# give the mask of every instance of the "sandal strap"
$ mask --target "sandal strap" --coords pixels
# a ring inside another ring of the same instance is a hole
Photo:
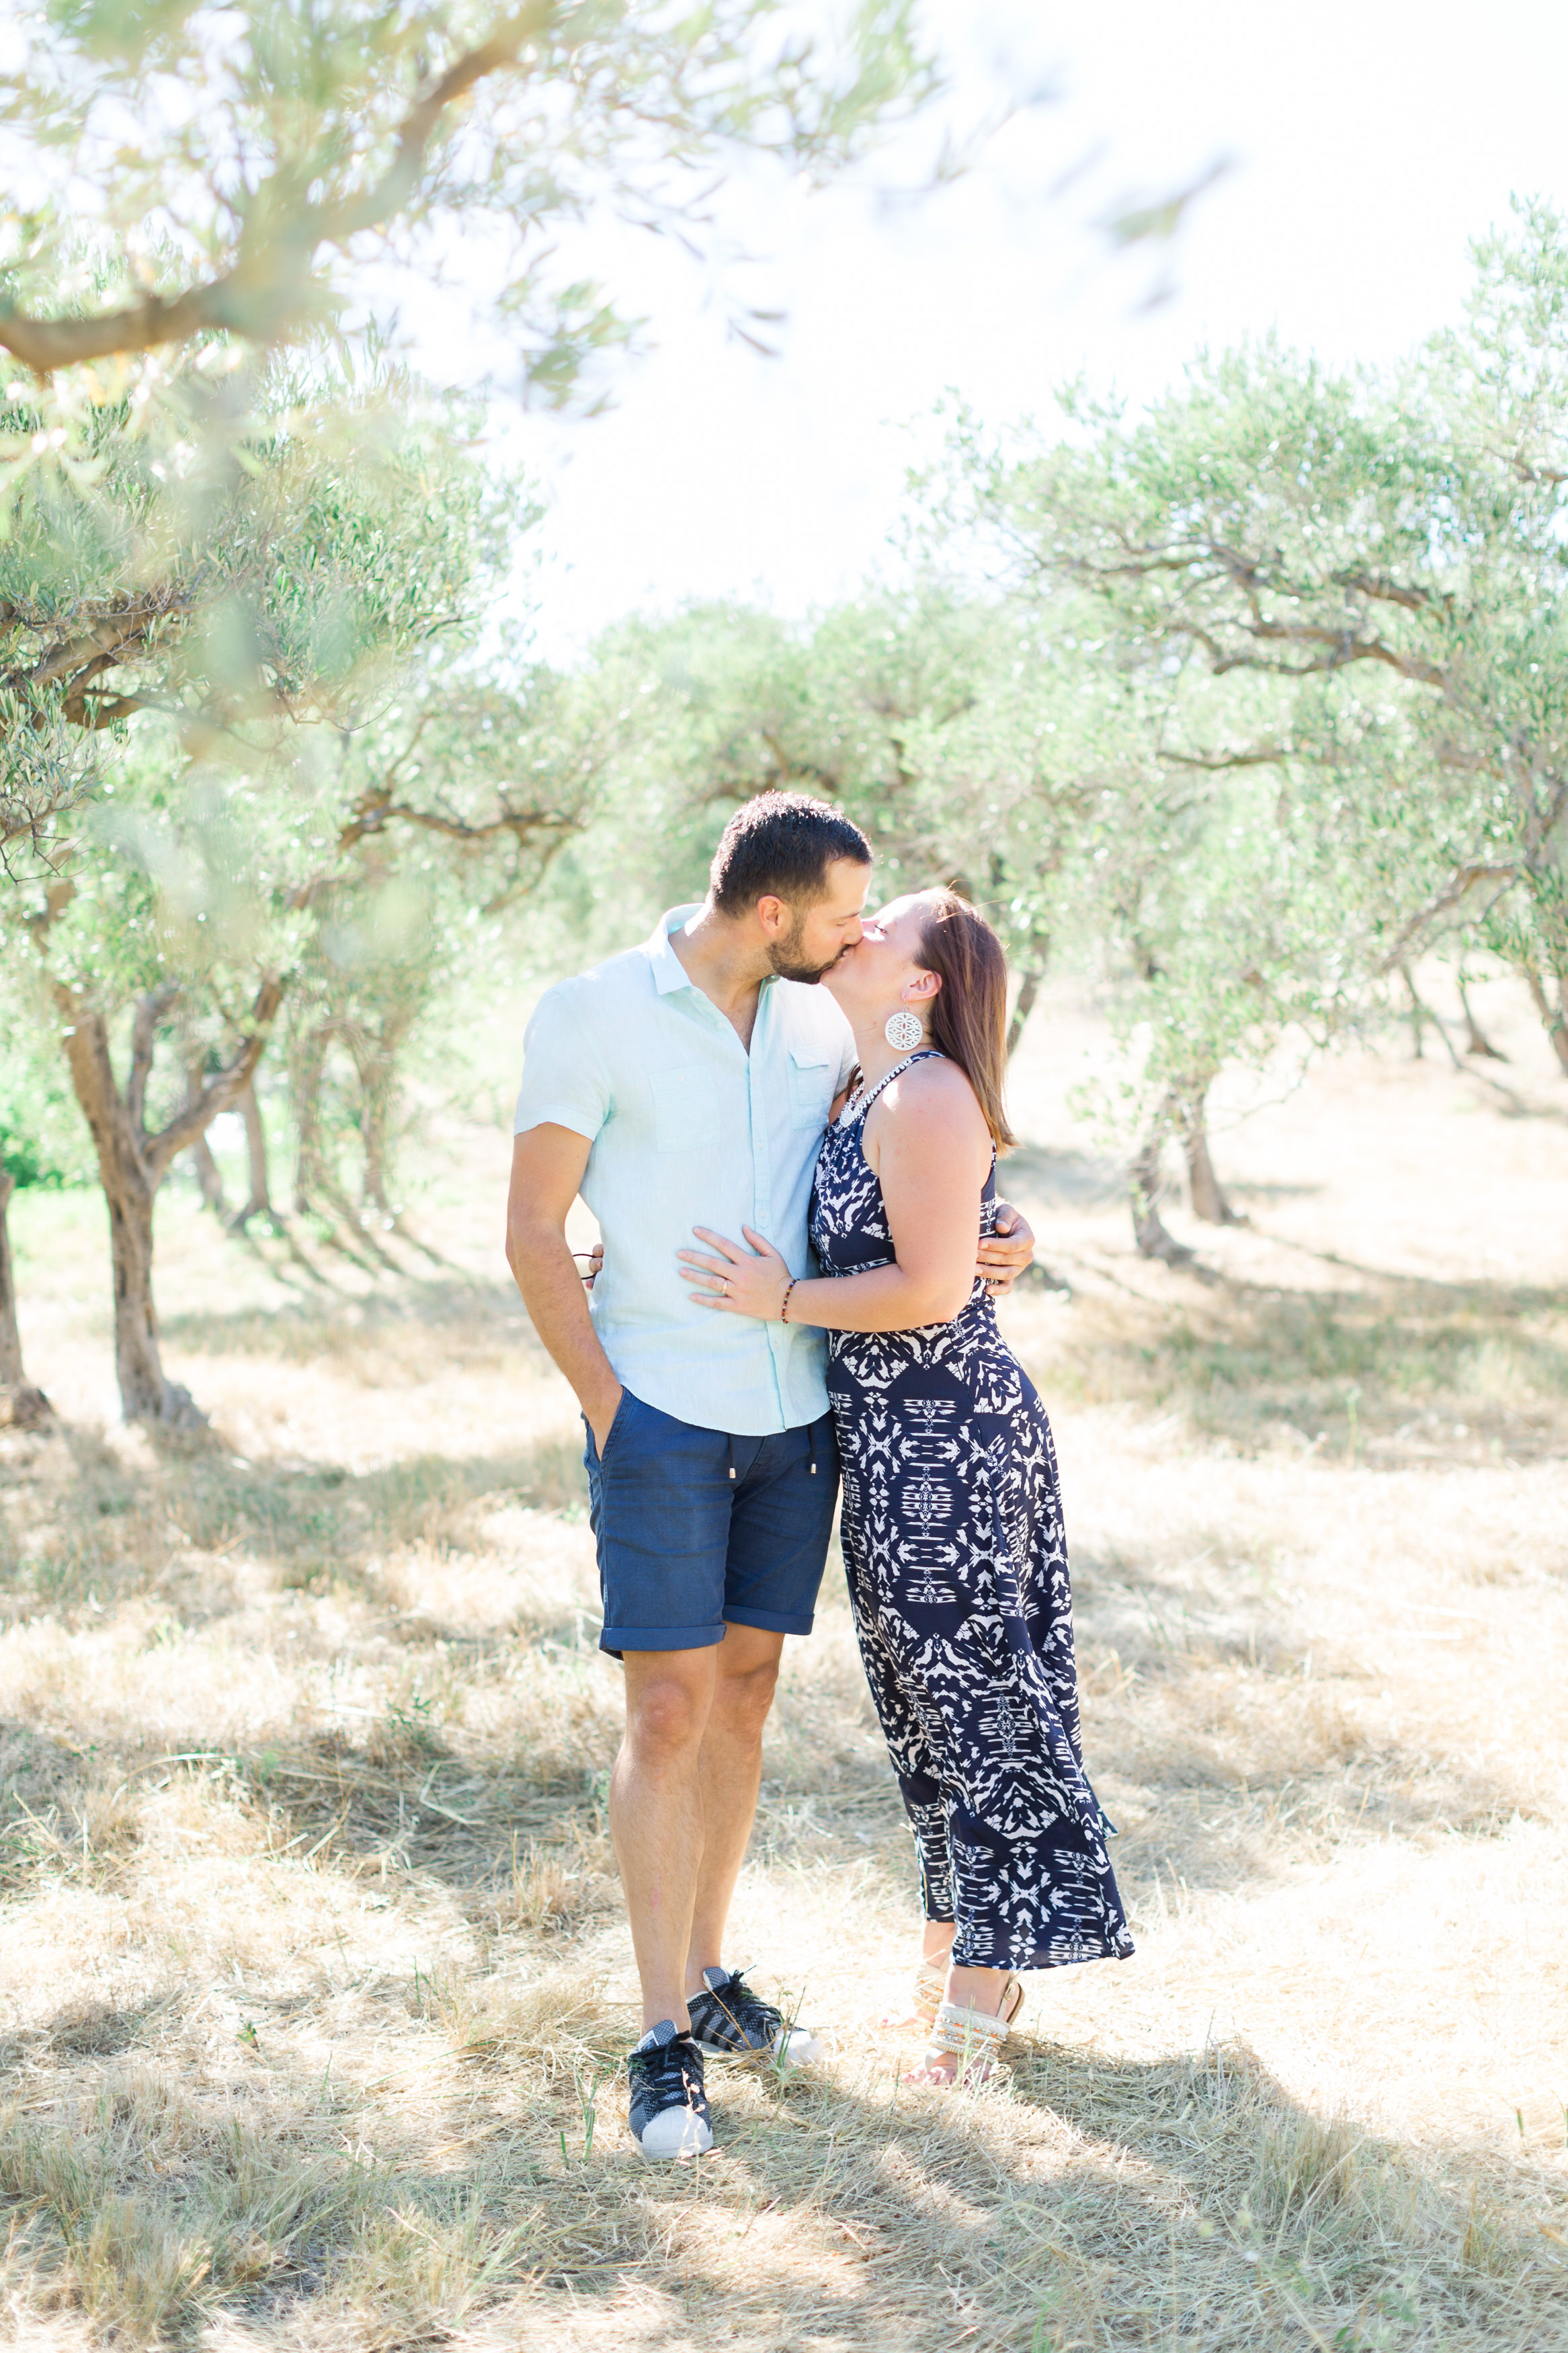
[[[939,2007],[931,2044],[931,2052],[943,2056],[961,2055],[966,2052],[998,2052],[1009,2037],[1009,2020],[1004,2016],[990,2014],[943,2000]]]

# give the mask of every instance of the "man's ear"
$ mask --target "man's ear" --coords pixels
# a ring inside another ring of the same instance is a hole
[[[790,913],[787,902],[776,895],[765,894],[759,897],[755,903],[755,910],[758,921],[765,934],[771,938],[777,936],[789,927]]]

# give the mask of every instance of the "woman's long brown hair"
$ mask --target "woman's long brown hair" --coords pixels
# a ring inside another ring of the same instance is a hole
[[[964,1070],[998,1149],[1005,1150],[1016,1143],[1003,1106],[1006,1062],[1007,971],[1005,952],[996,934],[973,906],[949,889],[932,893],[919,955],[921,965],[938,975],[942,984],[928,1010],[932,1044]]]

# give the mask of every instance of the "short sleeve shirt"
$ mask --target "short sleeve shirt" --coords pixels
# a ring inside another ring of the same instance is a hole
[[[742,1435],[765,1435],[813,1421],[827,1410],[823,1335],[808,1328],[716,1313],[692,1303],[676,1255],[699,1223],[741,1242],[744,1225],[767,1237],[798,1276],[812,1272],[806,1223],[814,1170],[832,1102],[847,1080],[855,1059],[849,1026],[831,996],[820,987],[773,977],[763,982],[749,1053],[728,1019],[687,975],[668,938],[697,910],[682,907],[665,915],[647,943],[544,993],[528,1027],[514,1132],[552,1123],[585,1137],[592,1145],[581,1193],[599,1222],[606,1256],[590,1303],[597,1334],[618,1379],[639,1398],[691,1424]]]

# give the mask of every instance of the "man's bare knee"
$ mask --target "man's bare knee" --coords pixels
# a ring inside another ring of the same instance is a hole
[[[710,1691],[680,1675],[654,1675],[646,1677],[635,1693],[628,1691],[626,1736],[628,1748],[638,1762],[652,1765],[695,1752],[700,1744],[710,1713]]]
[[[712,1714],[735,1729],[760,1732],[773,1702],[780,1661],[774,1656],[746,1663],[741,1672],[721,1674],[715,1689]]]

